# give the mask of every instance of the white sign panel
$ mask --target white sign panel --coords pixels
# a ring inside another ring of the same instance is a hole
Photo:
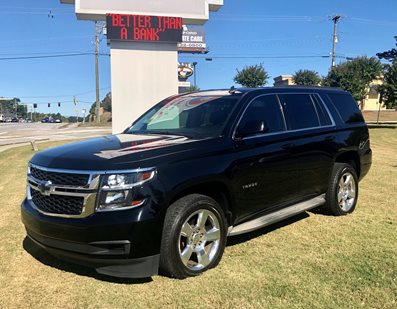
[[[192,85],[191,84],[190,82],[178,82],[178,85],[179,87],[188,88]]]
[[[75,3],[75,9],[78,19],[97,20],[104,20],[107,13],[156,16],[165,16],[182,17],[184,23],[191,24],[204,24],[209,18],[209,11],[217,11],[223,4],[223,0],[144,0],[146,1],[138,0],[59,0],[62,2],[60,3],[71,4]]]

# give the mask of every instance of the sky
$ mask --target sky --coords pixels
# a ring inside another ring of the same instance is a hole
[[[234,85],[233,78],[237,71],[245,66],[262,63],[269,74],[270,78],[267,85],[272,86],[274,77],[284,74],[291,74],[300,69],[310,69],[326,76],[331,63],[332,35],[333,25],[331,19],[336,13],[342,16],[338,29],[337,62],[345,61],[345,57],[354,57],[363,55],[375,56],[377,52],[388,50],[395,46],[394,36],[397,35],[397,0],[299,0],[270,1],[262,0],[224,0],[224,5],[218,12],[210,14],[210,19],[205,25],[207,42],[210,52],[206,55],[180,54],[178,59],[182,62],[198,62],[196,69],[197,86],[201,89],[228,88]],[[79,113],[83,109],[89,109],[95,98],[94,34],[95,30],[94,22],[77,20],[74,11],[74,6],[61,4],[59,0],[15,0],[0,2],[0,97],[12,98],[19,97],[24,105],[38,104],[38,112],[49,113],[60,112],[64,115],[76,115],[73,96],[77,97]],[[111,89],[109,48],[105,38],[102,34],[100,48],[100,97],[103,98]],[[33,57],[42,56],[66,55],[62,57],[38,59]],[[28,59],[9,59],[27,56]],[[72,54],[85,54],[77,56],[69,56]],[[213,58],[207,62],[205,58]],[[61,101],[61,107],[56,106]]]

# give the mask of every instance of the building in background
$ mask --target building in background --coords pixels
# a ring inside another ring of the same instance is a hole
[[[295,85],[294,81],[293,80],[293,76],[291,75],[281,75],[274,78],[274,85],[275,87],[280,86],[286,86]]]
[[[383,79],[378,79],[373,81],[370,85],[367,97],[366,98],[363,102],[362,106],[362,110],[369,110],[367,111],[375,110],[379,110],[379,108],[380,94],[377,89],[379,85],[383,84]],[[381,105],[380,108],[381,110],[385,110],[387,108],[383,105]]]

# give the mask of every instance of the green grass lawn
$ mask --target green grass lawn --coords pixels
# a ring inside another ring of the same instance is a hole
[[[359,203],[354,214],[343,217],[331,217],[310,212],[288,221],[238,238],[231,238],[220,265],[199,277],[186,279],[182,281],[156,276],[149,280],[119,280],[97,275],[94,271],[62,262],[24,242],[25,232],[20,219],[20,206],[25,194],[25,170],[32,153],[29,147],[20,147],[0,153],[0,308],[177,308],[332,308],[397,308],[397,128],[373,128],[371,132],[371,143],[374,153],[372,170],[361,184]],[[40,144],[40,148],[57,145],[61,143]]]

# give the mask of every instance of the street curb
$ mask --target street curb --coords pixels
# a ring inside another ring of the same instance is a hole
[[[25,141],[21,141],[8,143],[4,144],[0,144],[0,147],[5,146],[16,145],[23,144],[27,144],[33,142],[31,141],[36,142],[51,140],[48,138],[44,138],[42,139],[37,139]]]

